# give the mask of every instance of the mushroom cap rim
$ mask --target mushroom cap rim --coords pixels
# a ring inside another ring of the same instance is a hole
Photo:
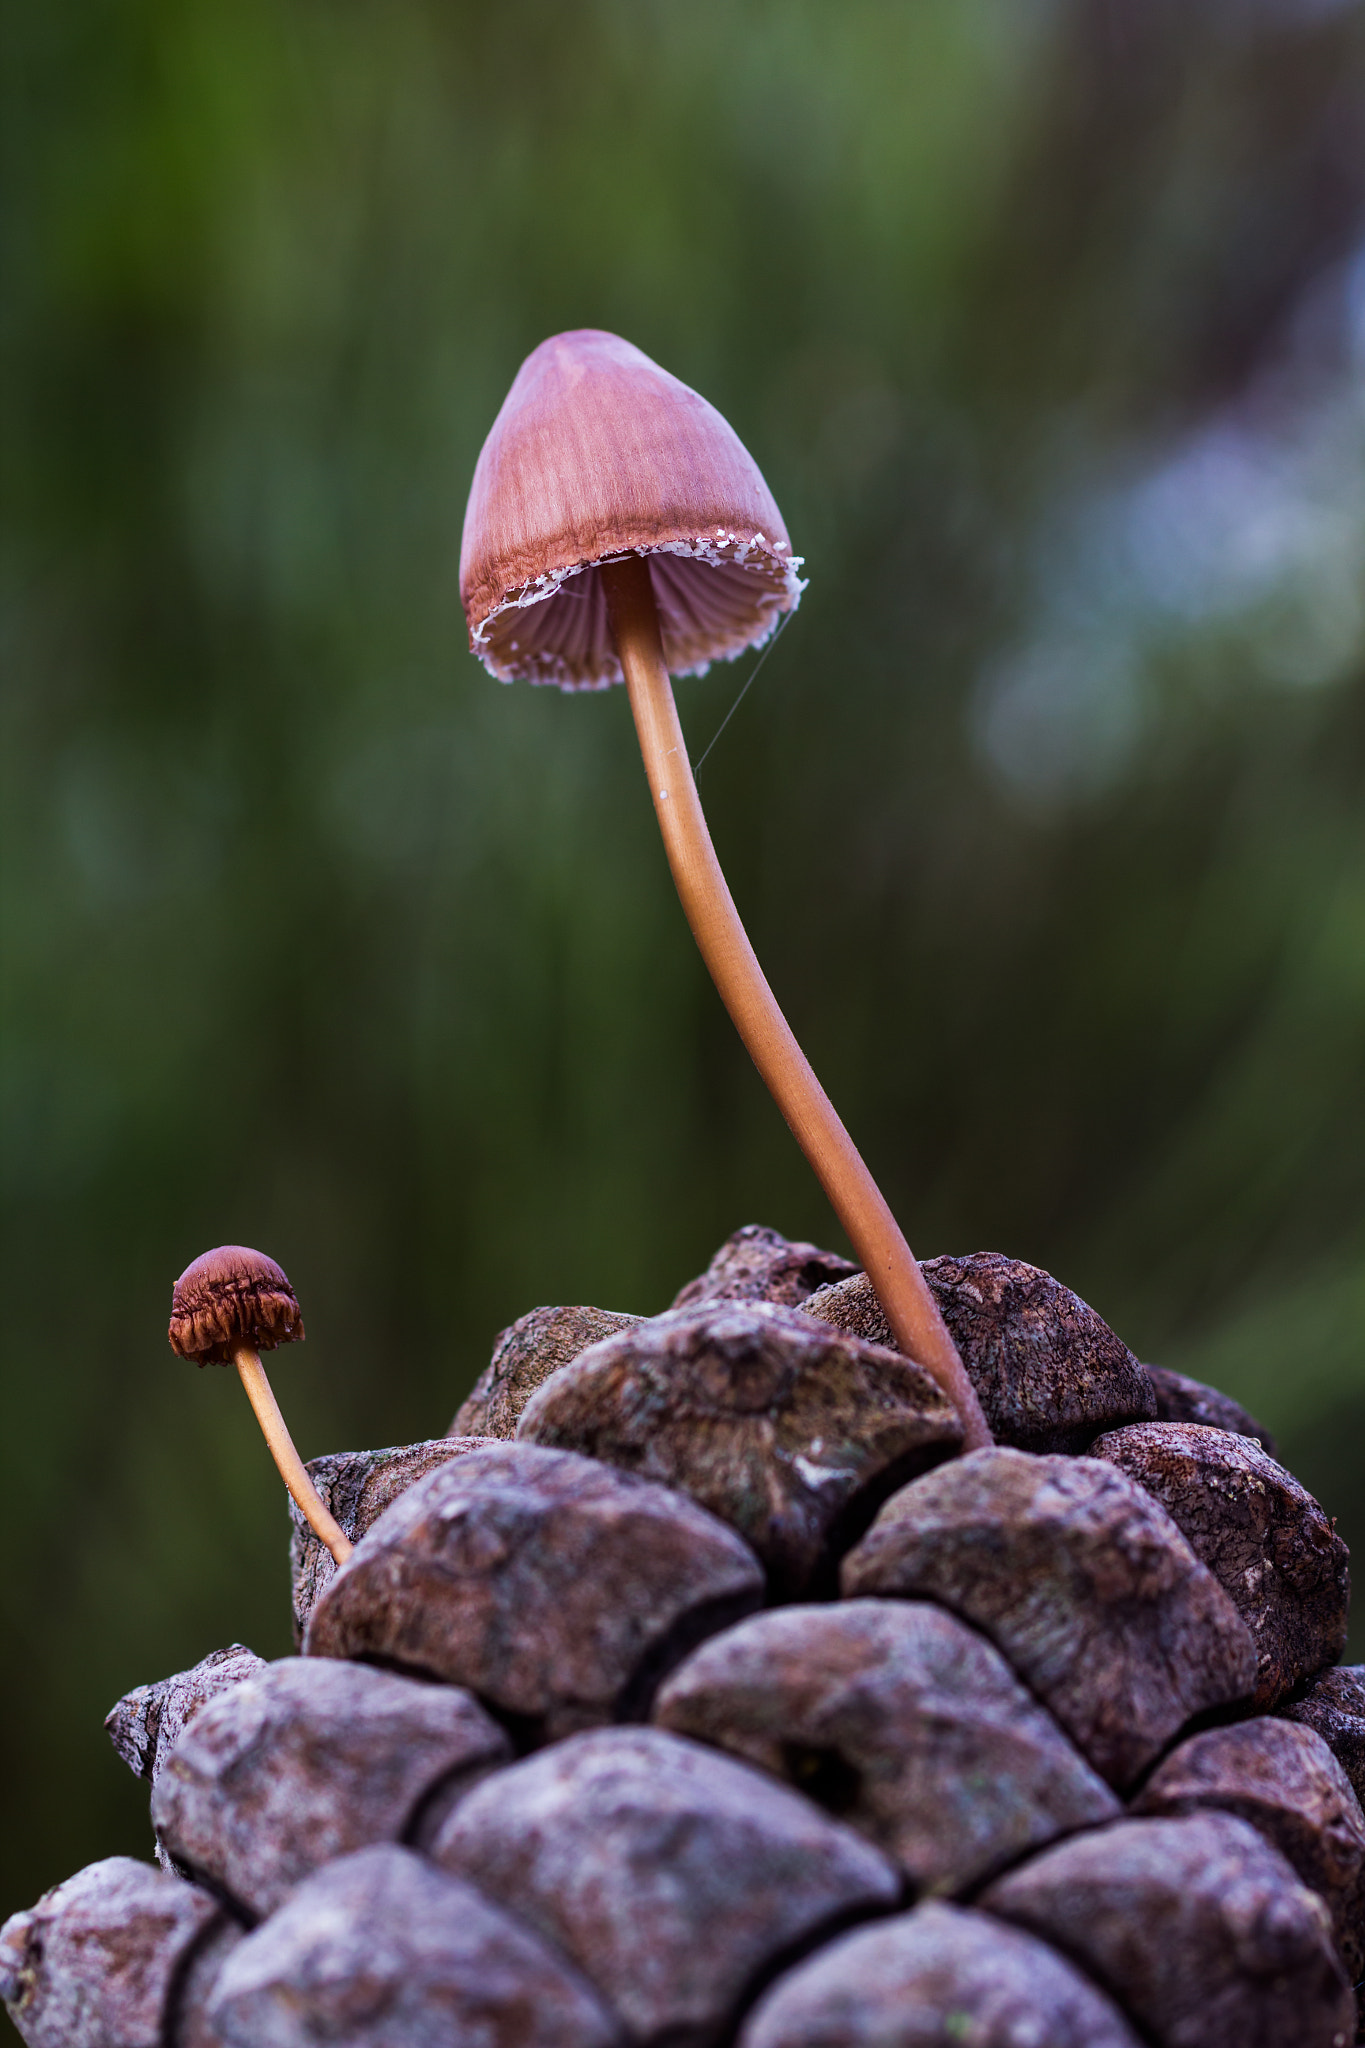
[[[762,623],[739,644],[669,670],[675,676],[704,676],[717,660],[733,661],[768,644],[787,616],[796,609],[810,581],[799,574],[806,557],[791,553],[789,543],[727,532],[713,536],[698,534],[693,540],[671,539],[616,548],[545,572],[509,590],[469,626],[469,649],[493,678],[508,685],[521,680],[538,687],[556,687],[566,694],[613,688],[625,680],[617,658],[611,671],[589,681],[566,681],[553,674],[528,674],[527,663],[500,660],[491,648],[488,629],[493,620],[512,610],[525,610],[558,596],[567,582],[582,574],[631,559],[667,554],[714,566],[740,567],[766,583]],[[732,555],[722,551],[726,546],[737,548]]]

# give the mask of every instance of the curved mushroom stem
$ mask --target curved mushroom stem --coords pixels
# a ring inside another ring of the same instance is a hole
[[[714,983],[754,1063],[815,1172],[874,1288],[901,1350],[930,1372],[959,1412],[967,1451],[993,1442],[973,1385],[899,1226],[793,1035],[769,987],[734,905],[711,841],[695,785],[666,667],[648,564],[642,557],[629,557],[600,570],[658,822],[682,906]]]
[[[346,1561],[354,1547],[323,1502],[297,1452],[272,1391],[258,1352],[245,1344],[235,1351],[234,1359],[241,1381],[284,1483],[308,1523],[339,1566]]]

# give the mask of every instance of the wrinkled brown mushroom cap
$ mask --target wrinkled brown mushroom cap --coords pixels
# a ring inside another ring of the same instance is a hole
[[[696,673],[767,639],[804,589],[780,513],[761,473],[733,430],[710,404],[626,341],[600,330],[582,329],[547,339],[524,361],[478,459],[465,520],[459,578],[472,649],[494,676],[575,688],[602,687],[622,680],[599,571],[601,563],[635,552],[647,558],[661,622],[665,659],[672,673]]]
[[[175,1282],[168,1335],[172,1351],[199,1364],[232,1362],[236,1350],[245,1345],[262,1352],[305,1337],[304,1325],[298,1303],[284,1271],[271,1258],[250,1248],[228,1245],[210,1250],[194,1261]]]

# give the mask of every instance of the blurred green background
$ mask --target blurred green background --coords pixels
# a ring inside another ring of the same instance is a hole
[[[304,1454],[441,1434],[504,1323],[542,1301],[655,1310],[746,1220],[838,1245],[838,1230],[712,995],[672,896],[621,691],[578,697],[494,684],[467,654],[456,579],[462,507],[477,449],[521,357],[549,332],[586,323],[619,330],[717,403],[759,458],[809,566],[810,591],[701,776],[716,839],[770,979],[920,1252],[997,1247],[1046,1265],[1094,1303],[1140,1353],[1212,1379],[1247,1401],[1365,1557],[1365,24],[1360,7],[1281,0],[607,0],[477,7],[452,0],[18,0],[7,9],[4,126],[4,1475],[3,1913],[99,1854],[150,1850],[144,1799],[99,1726],[117,1695],[238,1638],[271,1655],[289,1648],[284,1499],[234,1377],[177,1363],[164,1342],[171,1280],[206,1245],[243,1240],[279,1257],[303,1300],[310,1340],[274,1376]],[[696,752],[733,701],[745,664],[679,687]]]

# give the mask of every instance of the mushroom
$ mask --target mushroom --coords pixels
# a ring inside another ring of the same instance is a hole
[[[272,1391],[259,1354],[306,1336],[298,1303],[284,1271],[268,1256],[244,1246],[224,1245],[202,1254],[175,1282],[168,1335],[172,1351],[201,1365],[234,1363],[282,1479],[306,1520],[339,1565],[345,1561],[354,1547],[322,1501],[295,1448]]]
[[[586,328],[550,338],[524,361],[479,456],[464,524],[459,581],[473,650],[494,676],[580,689],[626,682],[652,797],[678,893],[708,969],[750,1055],[822,1185],[876,1291],[900,1349],[931,1372],[960,1412],[966,1450],[992,1442],[975,1391],[898,1223],[788,1027],[744,930],[708,834],[674,701],[669,672],[694,673],[765,641],[804,589],[780,513],[757,466],[726,421],[706,401],[618,336]]]

